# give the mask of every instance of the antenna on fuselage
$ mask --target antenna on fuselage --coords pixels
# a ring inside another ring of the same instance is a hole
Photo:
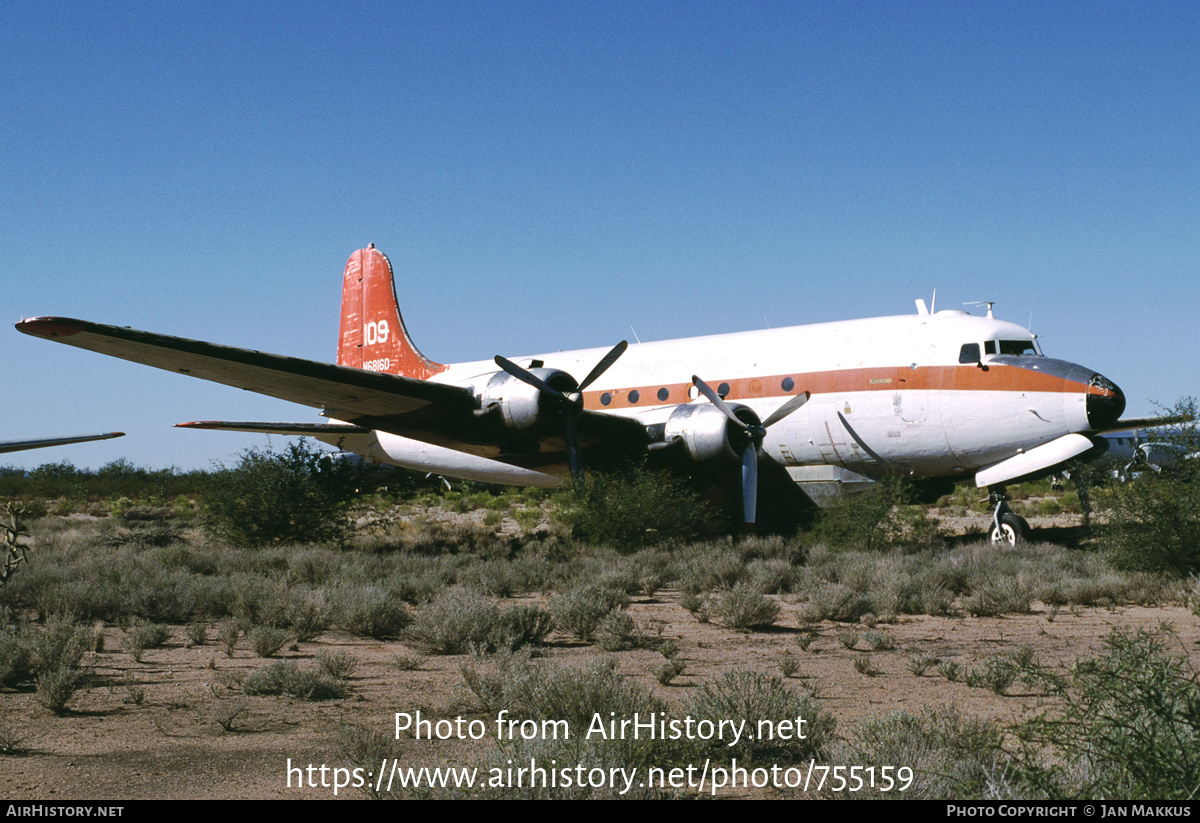
[[[987,305],[987,312],[986,317],[989,319],[994,319],[993,308],[995,301],[972,301],[963,304],[968,306],[981,305]]]
[[[640,339],[637,334],[632,325],[633,324],[629,324],[629,327],[634,337],[636,342],[640,344]]]

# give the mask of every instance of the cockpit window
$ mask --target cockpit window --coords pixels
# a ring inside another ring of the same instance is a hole
[[[1000,340],[999,345],[1001,355],[1030,356],[1040,356],[1040,352],[1037,349],[1033,340]]]
[[[996,354],[996,341],[992,340],[987,340],[984,344],[984,350],[985,354],[990,355]]]
[[[978,343],[969,343],[963,345],[960,350],[959,364],[972,364],[981,362],[980,348]]]

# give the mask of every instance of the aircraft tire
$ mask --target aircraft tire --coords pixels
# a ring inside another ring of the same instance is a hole
[[[1018,515],[1009,512],[1001,515],[999,529],[993,526],[990,537],[993,544],[1014,547],[1025,542],[1029,528],[1027,522]]]

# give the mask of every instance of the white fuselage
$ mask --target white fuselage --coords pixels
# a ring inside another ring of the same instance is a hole
[[[808,390],[812,397],[806,405],[768,430],[762,450],[786,467],[830,465],[874,476],[899,471],[914,477],[962,477],[1072,433],[1089,431],[1087,408],[1089,369],[1039,356],[1032,333],[1016,324],[957,311],[867,319],[635,344],[583,394],[587,409],[632,417],[649,426],[663,422],[681,403],[708,403],[692,386],[692,375],[699,375],[731,404],[747,406],[764,419],[790,397]],[[380,447],[393,461],[413,468],[512,483],[538,482],[521,469],[509,477],[500,463],[492,473],[484,469],[491,461],[381,433]],[[601,348],[541,354],[512,360],[525,367],[536,361],[580,378],[608,351]],[[496,373],[496,364],[489,360],[451,365],[432,380],[479,389]],[[977,360],[965,363],[964,345],[976,344]],[[475,462],[479,471],[463,474],[463,461]]]

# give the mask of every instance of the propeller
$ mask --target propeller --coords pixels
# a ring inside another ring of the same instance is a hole
[[[628,348],[627,341],[621,341],[604,356],[575,389],[565,393],[553,387],[529,371],[497,354],[495,361],[499,367],[512,376],[539,390],[542,394],[558,402],[559,413],[563,415],[568,463],[572,479],[577,484],[583,481],[582,449],[578,429],[578,420],[583,410],[583,391],[603,374]]]
[[[714,390],[698,376],[693,375],[692,380],[697,389],[733,423],[743,431],[747,438],[747,444],[742,454],[742,487],[744,522],[748,525],[754,524],[756,517],[758,478],[758,452],[761,448],[768,428],[793,413],[808,401],[810,394],[805,392],[794,396],[777,409],[762,422],[749,423],[738,417],[734,412]]]

